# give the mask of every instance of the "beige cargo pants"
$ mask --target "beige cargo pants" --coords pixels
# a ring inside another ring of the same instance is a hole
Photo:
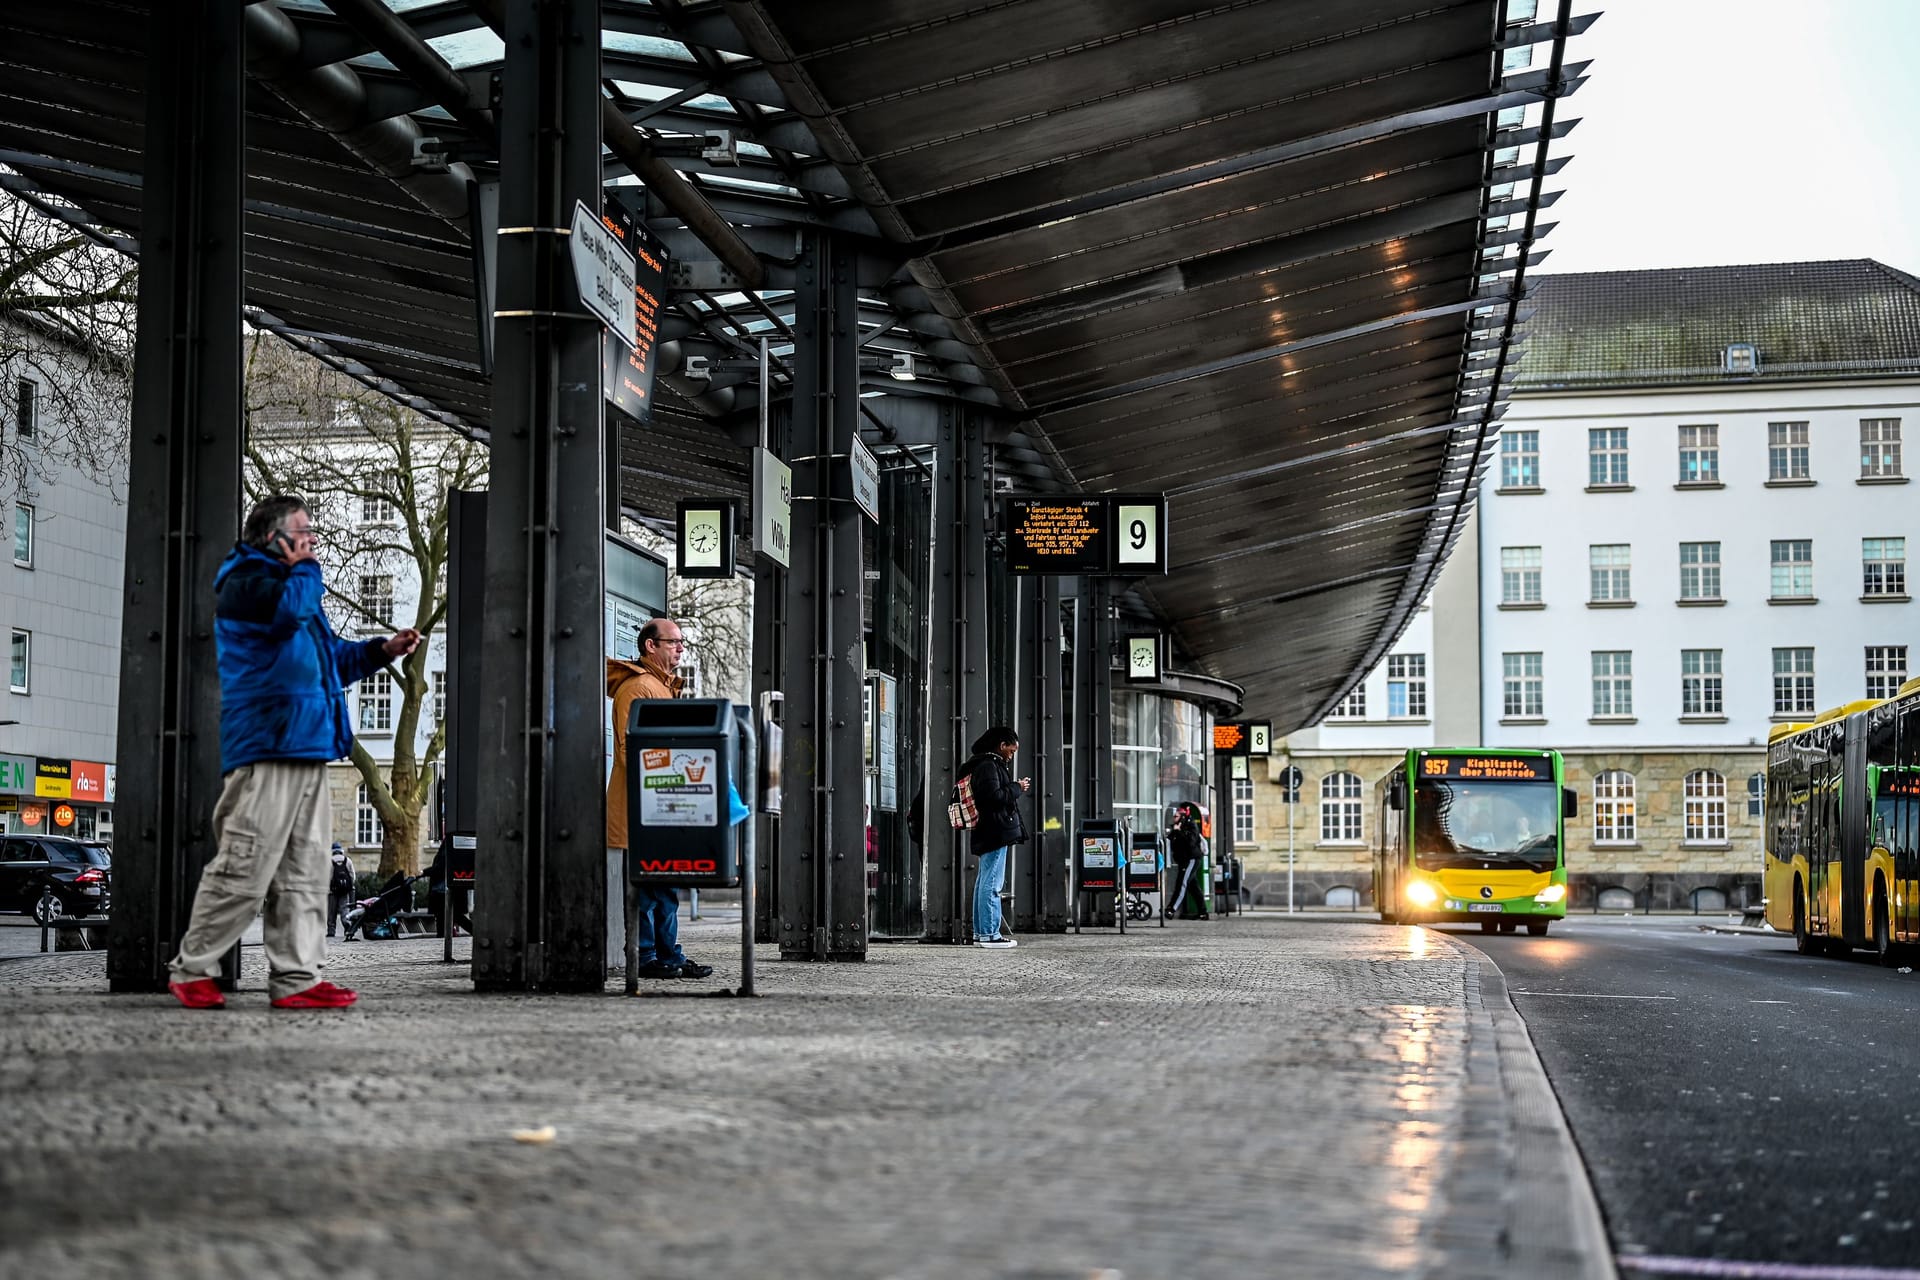
[[[325,762],[277,761],[246,765],[227,774],[213,817],[217,854],[202,874],[179,955],[170,964],[173,982],[218,976],[220,962],[265,905],[264,948],[269,967],[269,996],[277,1000],[317,984],[326,959],[324,938],[330,855],[331,810]]]

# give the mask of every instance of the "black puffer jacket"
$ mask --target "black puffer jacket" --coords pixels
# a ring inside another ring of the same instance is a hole
[[[977,856],[1001,847],[1024,842],[1028,837],[1021,809],[1024,795],[1005,760],[996,752],[981,752],[971,756],[962,769],[962,775],[972,779],[972,789],[979,815],[979,822],[971,831],[971,850]]]

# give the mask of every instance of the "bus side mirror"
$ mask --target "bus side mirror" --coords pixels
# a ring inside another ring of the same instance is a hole
[[[1395,811],[1404,811],[1406,804],[1406,784],[1404,776],[1396,775],[1390,780],[1388,791],[1388,807]]]
[[[1563,818],[1574,818],[1578,816],[1578,793],[1572,788],[1563,787]]]

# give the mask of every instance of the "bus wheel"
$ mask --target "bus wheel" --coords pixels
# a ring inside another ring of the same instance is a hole
[[[1820,939],[1811,934],[1808,926],[1804,892],[1801,883],[1796,879],[1794,890],[1793,907],[1793,928],[1796,950],[1803,955],[1819,955],[1823,950]]]
[[[1518,922],[1502,921],[1498,923],[1499,932],[1503,934],[1512,934],[1516,932]]]
[[[1550,923],[1546,921],[1533,921],[1527,923],[1527,933],[1533,937],[1543,937],[1547,935]]]
[[[1498,928],[1498,922],[1487,920],[1480,923],[1481,932],[1484,934],[1494,934]]]
[[[1891,935],[1884,882],[1877,880],[1871,944],[1876,961],[1884,967],[1893,964]]]

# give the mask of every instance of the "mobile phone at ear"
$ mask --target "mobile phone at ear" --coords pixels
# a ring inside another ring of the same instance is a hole
[[[292,541],[285,532],[277,530],[269,536],[269,546],[281,560],[290,562],[294,553],[294,547]]]

